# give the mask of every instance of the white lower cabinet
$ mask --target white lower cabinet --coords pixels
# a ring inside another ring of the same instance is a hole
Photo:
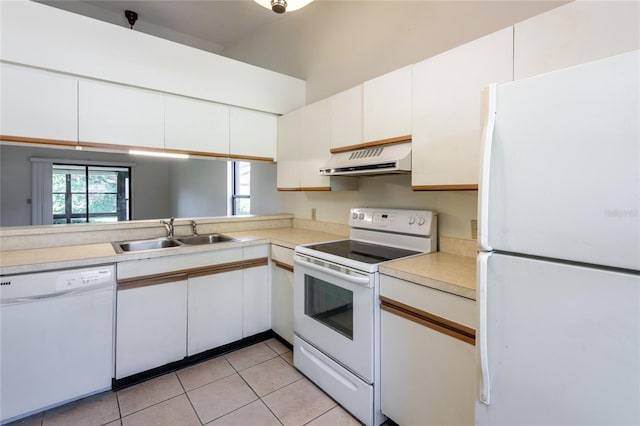
[[[187,321],[187,279],[173,282],[135,287],[118,291],[117,299],[116,370],[115,378],[119,379],[169,363],[183,359],[186,355]]]
[[[271,329],[271,285],[268,262],[263,260],[268,259],[269,253],[269,245],[262,245],[260,246],[250,246],[243,249],[244,260],[261,259],[250,267],[243,268],[242,273],[243,290],[242,307],[242,337],[248,337]]]
[[[268,265],[268,244],[241,248],[223,249],[134,261],[119,262],[118,267],[118,279],[116,337],[116,380],[158,367],[271,329],[271,292]]]
[[[242,303],[243,297],[242,270],[233,271],[189,278],[188,311],[188,334],[187,355],[192,355],[238,340],[242,339]]]
[[[472,340],[475,309],[474,301],[381,274],[381,411],[396,423],[403,425],[474,425],[475,381],[475,347]],[[445,331],[436,323],[442,320],[458,332],[449,330]]]
[[[293,345],[294,341],[293,320],[293,284],[294,280],[293,267],[293,250],[272,244],[272,264],[271,268],[272,290],[272,327],[273,331]]]

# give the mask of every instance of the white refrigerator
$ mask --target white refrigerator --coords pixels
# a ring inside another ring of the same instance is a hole
[[[640,417],[640,50],[518,81],[492,86],[485,92],[487,107],[483,136],[482,169],[479,189],[478,326],[477,354],[479,381],[475,425],[639,425]]]

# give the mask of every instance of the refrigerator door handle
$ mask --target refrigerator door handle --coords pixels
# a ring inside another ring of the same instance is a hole
[[[492,83],[483,90],[483,94],[484,111],[485,115],[481,140],[481,154],[479,184],[478,211],[479,226],[478,231],[478,243],[480,250],[489,251],[493,248],[489,245],[488,224],[488,218],[491,156],[495,125],[496,113],[497,83]]]
[[[479,252],[477,259],[477,298],[478,320],[478,331],[476,337],[476,344],[478,367],[479,401],[486,405],[490,405],[490,381],[487,338],[487,287],[488,261],[492,253],[488,252]]]

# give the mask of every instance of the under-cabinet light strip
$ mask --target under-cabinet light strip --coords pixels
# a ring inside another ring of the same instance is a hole
[[[168,158],[185,159],[189,158],[188,154],[173,153],[159,152],[149,151],[133,150],[129,150],[129,154],[134,155],[138,155],[151,156]]]

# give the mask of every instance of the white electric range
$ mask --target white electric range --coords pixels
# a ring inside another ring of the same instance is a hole
[[[376,208],[353,208],[349,215],[350,234],[349,239],[296,247],[294,258],[294,365],[366,425],[377,426],[385,420],[380,410],[380,352],[379,341],[380,319],[379,296],[379,265],[385,262],[436,251],[437,247],[437,215],[431,211]]]

